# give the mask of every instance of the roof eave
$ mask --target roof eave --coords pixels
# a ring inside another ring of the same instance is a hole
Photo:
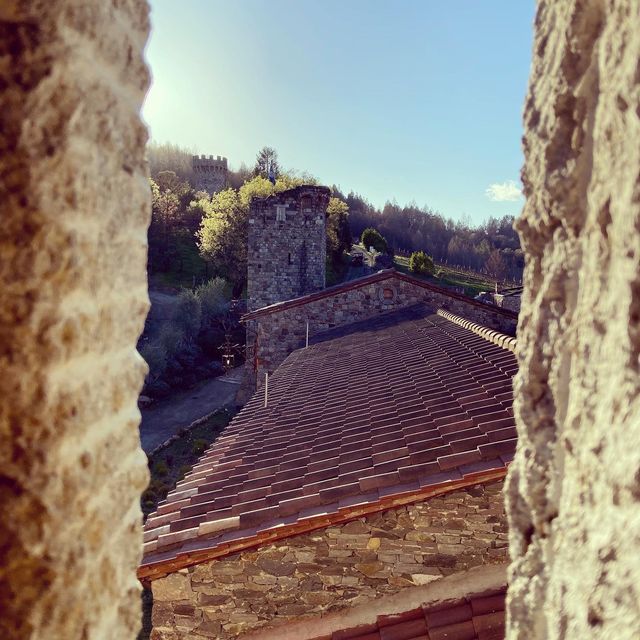
[[[294,524],[266,530],[236,542],[226,543],[205,549],[184,552],[171,559],[141,564],[137,572],[138,579],[145,584],[185,568],[223,557],[252,548],[349,521],[393,508],[404,506],[453,491],[479,484],[505,479],[509,463],[501,467],[467,474],[459,480],[451,480],[421,488],[417,491],[388,495],[378,501],[341,509],[334,513],[316,516]]]

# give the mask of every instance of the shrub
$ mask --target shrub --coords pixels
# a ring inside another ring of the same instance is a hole
[[[167,383],[160,380],[148,380],[145,385],[144,390],[144,394],[151,397],[155,399],[160,399],[168,397],[171,393],[171,387]]]
[[[156,478],[151,481],[147,490],[156,494],[157,497],[161,496],[171,489],[171,485],[166,484],[163,480]]]
[[[184,333],[175,323],[168,322],[163,326],[158,338],[158,342],[165,350],[167,361],[174,358],[177,353],[181,350],[185,339]]]
[[[157,498],[156,492],[151,489],[146,489],[143,493],[141,498],[143,503],[145,504],[150,503],[152,506]]]
[[[188,473],[191,471],[192,467],[191,465],[186,465],[186,464],[181,466],[178,472],[178,480],[179,480],[183,479],[186,475]]]
[[[377,251],[381,253],[387,253],[387,243],[384,237],[374,228],[367,228],[362,232],[361,239],[361,244],[368,250],[371,246]]]
[[[140,354],[147,363],[149,368],[148,380],[156,380],[161,377],[167,366],[167,351],[163,344],[159,341],[152,341],[143,345],[140,350]]]
[[[184,337],[187,342],[192,342],[197,336],[200,330],[202,317],[202,307],[200,299],[196,294],[188,290],[183,290],[178,296],[174,313],[174,322],[178,329],[182,331]]]
[[[207,440],[203,439],[197,439],[193,442],[192,449],[193,453],[197,455],[201,455],[208,448],[209,444]]]
[[[412,273],[423,274],[433,275],[435,272],[435,267],[432,258],[422,251],[412,252],[409,261],[409,268]]]
[[[208,327],[212,321],[226,313],[229,309],[229,301],[226,295],[227,283],[223,278],[216,277],[201,285],[195,290],[195,295],[200,302],[201,308],[201,322],[204,327]]]
[[[153,473],[158,476],[162,477],[168,475],[169,468],[165,461],[159,461],[155,463],[153,469]]]

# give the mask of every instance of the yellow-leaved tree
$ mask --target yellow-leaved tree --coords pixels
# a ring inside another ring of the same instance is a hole
[[[202,256],[212,264],[218,275],[223,276],[233,284],[233,297],[239,296],[246,282],[247,270],[247,249],[248,215],[252,198],[264,198],[276,193],[304,184],[309,184],[310,180],[308,176],[299,177],[281,173],[274,184],[262,176],[257,176],[246,182],[238,189],[230,188],[215,194],[210,198],[204,197],[191,203],[191,208],[199,208],[202,213],[202,220],[197,234],[199,250]]]

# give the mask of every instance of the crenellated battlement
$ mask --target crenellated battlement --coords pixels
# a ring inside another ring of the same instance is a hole
[[[228,162],[226,157],[209,155],[192,155],[192,165],[196,178],[196,189],[203,190],[213,194],[225,188],[226,184],[228,168]]]
[[[194,168],[199,167],[208,167],[221,168],[227,170],[228,166],[227,157],[208,155],[192,155],[192,163]]]

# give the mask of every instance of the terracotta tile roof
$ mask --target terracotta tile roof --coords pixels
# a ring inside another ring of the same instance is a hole
[[[376,623],[336,632],[317,640],[503,640],[505,636],[505,605],[506,587],[497,590],[431,605],[426,605],[398,614],[378,617]]]
[[[515,450],[516,433],[512,407],[512,377],[518,368],[514,353],[454,322],[419,306],[338,328],[316,337],[308,348],[292,352],[269,380],[268,406],[264,407],[264,392],[257,392],[196,465],[149,517],[145,526],[145,555],[139,577],[152,579],[175,569],[251,546],[428,497],[454,488],[503,476]]]
[[[468,304],[477,306],[486,309],[488,305],[451,290],[417,278],[391,268],[379,271],[373,274],[341,283],[314,293],[309,294],[296,298],[272,304],[248,313],[241,317],[243,321],[291,308],[304,305],[312,301],[325,298],[377,282],[393,278],[408,282],[418,287],[425,289],[463,301]],[[515,312],[501,307],[491,306],[491,311],[516,320],[519,315]]]

